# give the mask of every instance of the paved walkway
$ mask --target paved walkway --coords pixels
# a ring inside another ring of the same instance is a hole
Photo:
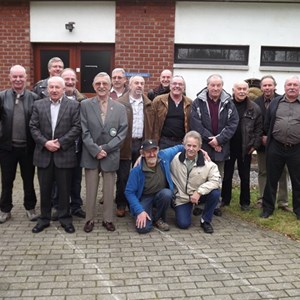
[[[56,221],[43,232],[38,234],[32,234],[31,230],[35,223],[29,222],[26,218],[22,204],[21,184],[17,181],[15,185],[14,202],[15,206],[12,212],[12,219],[0,226],[0,299],[48,299],[67,300],[112,299],[116,300],[135,299],[193,299],[208,300],[281,299],[300,300],[300,243],[275,233],[261,230],[249,224],[233,219],[227,215],[220,218],[214,217],[213,224],[216,233],[210,235],[204,234],[199,225],[199,221],[195,216],[192,228],[188,230],[180,230],[174,226],[174,214],[170,210],[169,217],[170,231],[165,233],[155,229],[149,235],[140,235],[135,232],[133,221],[129,215],[116,221],[117,230],[112,233],[107,232],[99,221],[90,235],[83,232],[84,219],[74,219],[76,234],[66,234]]]

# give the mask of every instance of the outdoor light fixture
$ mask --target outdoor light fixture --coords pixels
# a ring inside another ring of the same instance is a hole
[[[75,27],[75,22],[69,22],[66,24],[65,25],[66,30],[69,30],[69,32],[72,32]]]

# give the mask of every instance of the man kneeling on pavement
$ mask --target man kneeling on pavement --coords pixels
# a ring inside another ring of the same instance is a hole
[[[202,223],[201,226],[206,233],[212,233],[213,230],[210,224],[213,212],[218,203],[220,194],[219,187],[220,176],[217,166],[213,163],[207,160],[201,150],[201,137],[197,132],[193,131],[186,134],[184,141],[184,146],[180,145],[159,151],[159,148],[156,142],[152,140],[146,140],[142,143],[141,150],[142,159],[139,165],[132,169],[126,187],[125,194],[130,206],[131,211],[136,220],[136,228],[139,233],[147,233],[152,230],[153,225],[159,229],[165,231],[169,231],[169,226],[166,222],[166,213],[174,197],[174,180],[176,195],[175,204],[176,222],[179,228],[188,228],[191,223],[191,213],[193,204],[198,202],[201,196],[201,201],[205,201],[206,205],[201,218]],[[177,153],[176,160],[170,163]],[[200,184],[197,186],[198,179],[201,179]],[[170,165],[173,171],[171,178]],[[153,215],[153,206],[156,212]],[[188,187],[187,191],[184,187]]]

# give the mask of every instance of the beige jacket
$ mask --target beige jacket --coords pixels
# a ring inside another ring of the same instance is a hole
[[[175,205],[179,205],[184,204],[190,201],[189,197],[196,191],[202,195],[206,195],[215,189],[220,189],[220,174],[217,165],[211,161],[208,161],[204,159],[202,152],[198,152],[198,159],[194,166],[188,175],[185,159],[185,150],[175,156],[171,163],[171,173],[172,179],[174,183],[174,191],[176,196]],[[201,203],[201,196],[200,201]]]

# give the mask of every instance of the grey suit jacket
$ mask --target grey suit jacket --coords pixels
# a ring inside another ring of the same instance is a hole
[[[58,116],[56,126],[54,133],[54,137],[52,137],[51,117],[50,106],[51,103],[49,98],[42,99],[34,102],[33,111],[29,125],[32,136],[36,144],[33,163],[38,167],[45,168],[48,166],[53,155],[55,165],[60,168],[72,168],[77,165],[77,161],[75,151],[75,140],[81,135],[80,115],[79,102],[71,100],[64,96],[61,102]],[[44,146],[47,140],[58,139],[61,146],[59,150],[53,153],[47,150]]]
[[[81,160],[81,166],[90,169],[96,169],[100,166],[101,170],[108,172],[116,171],[119,167],[120,152],[120,148],[126,136],[128,126],[126,109],[123,105],[111,99],[108,100],[105,122],[103,124],[100,114],[100,110],[97,97],[87,99],[82,101],[80,110],[81,114],[82,137],[83,141],[83,148]],[[99,160],[96,157],[99,150],[100,145],[107,153],[107,157]]]

